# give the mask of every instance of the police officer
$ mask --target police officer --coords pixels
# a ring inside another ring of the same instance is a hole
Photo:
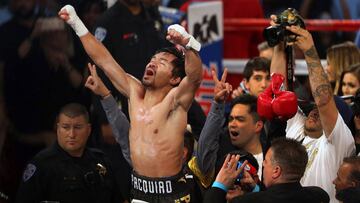
[[[101,203],[114,202],[120,202],[119,193],[111,167],[110,163],[101,151],[94,149],[87,148],[86,143],[91,131],[91,126],[89,122],[89,116],[86,108],[79,104],[72,103],[65,106],[61,109],[57,119],[57,142],[50,148],[43,151],[36,155],[32,161],[26,166],[18,193],[16,202],[32,202],[36,203],[49,201],[65,203],[68,202],[97,202]]]

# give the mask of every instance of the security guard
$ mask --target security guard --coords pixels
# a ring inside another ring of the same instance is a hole
[[[62,202],[60,203],[74,202],[78,203],[93,202],[105,203],[112,202],[120,202],[121,200],[112,170],[109,162],[103,153],[99,150],[87,148],[86,143],[91,131],[91,127],[89,121],[89,116],[86,108],[79,104],[73,103],[67,105],[62,108],[58,116],[57,129],[57,142],[50,148],[43,151],[36,155],[32,161],[26,166],[18,193],[16,202],[38,203],[41,202]]]

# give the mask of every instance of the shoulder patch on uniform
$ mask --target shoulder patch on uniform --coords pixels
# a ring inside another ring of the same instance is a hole
[[[24,182],[25,182],[31,178],[35,172],[36,170],[36,166],[33,164],[28,164],[26,167],[26,168],[23,174],[23,178],[22,176]]]
[[[98,41],[102,42],[105,38],[107,34],[107,30],[105,28],[101,27],[97,27],[95,31],[95,37]]]

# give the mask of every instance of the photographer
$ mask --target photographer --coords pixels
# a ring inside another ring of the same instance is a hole
[[[331,183],[336,176],[336,171],[340,165],[343,158],[352,155],[355,150],[353,138],[350,131],[336,106],[332,89],[324,70],[320,62],[311,34],[306,30],[298,26],[286,26],[286,31],[290,31],[288,38],[293,40],[285,40],[289,46],[296,45],[304,54],[308,67],[310,84],[315,103],[314,107],[306,117],[299,109],[294,117],[287,121],[286,137],[294,139],[302,143],[306,148],[309,159],[304,175],[301,180],[301,184],[305,186],[318,186],[325,190],[331,198],[331,202],[335,202],[335,190]],[[286,75],[285,64],[283,61],[276,66],[272,66],[270,71],[282,74],[284,76]],[[275,16],[271,16],[275,23],[276,19]]]
[[[305,170],[308,159],[305,147],[293,139],[280,138],[273,141],[272,145],[266,154],[263,166],[264,167],[263,176],[264,180],[263,182],[267,188],[266,191],[247,193],[242,196],[234,198],[231,202],[235,203],[248,202],[302,202],[329,202],[329,197],[324,190],[318,187],[301,187],[300,180]],[[241,156],[230,156],[228,155],[212,187],[205,196],[204,202],[208,203],[219,202],[225,202],[225,195],[229,187],[233,185],[235,180],[242,171],[246,167],[247,161],[245,161],[240,168],[236,167],[237,163]]]

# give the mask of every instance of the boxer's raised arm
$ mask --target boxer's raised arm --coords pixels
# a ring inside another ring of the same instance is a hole
[[[184,51],[185,57],[185,71],[186,75],[180,83],[176,90],[176,99],[179,104],[187,111],[189,109],[195,95],[195,93],[199,86],[202,80],[202,64],[201,59],[198,53],[200,50],[201,46],[199,42],[195,40],[193,36],[189,35],[184,28],[177,24],[169,26],[167,35],[166,39],[173,43],[185,47],[186,47]]]
[[[87,29],[83,23],[77,15],[73,7],[69,5],[65,5],[60,11],[59,14],[60,18],[67,22],[73,29],[79,37],[83,45],[86,52],[89,56],[105,73],[109,78],[114,85],[121,93],[127,97],[129,97],[130,92],[130,88],[134,85],[140,86],[141,85],[139,81],[133,77],[127,74],[115,60],[101,42],[98,41]]]

